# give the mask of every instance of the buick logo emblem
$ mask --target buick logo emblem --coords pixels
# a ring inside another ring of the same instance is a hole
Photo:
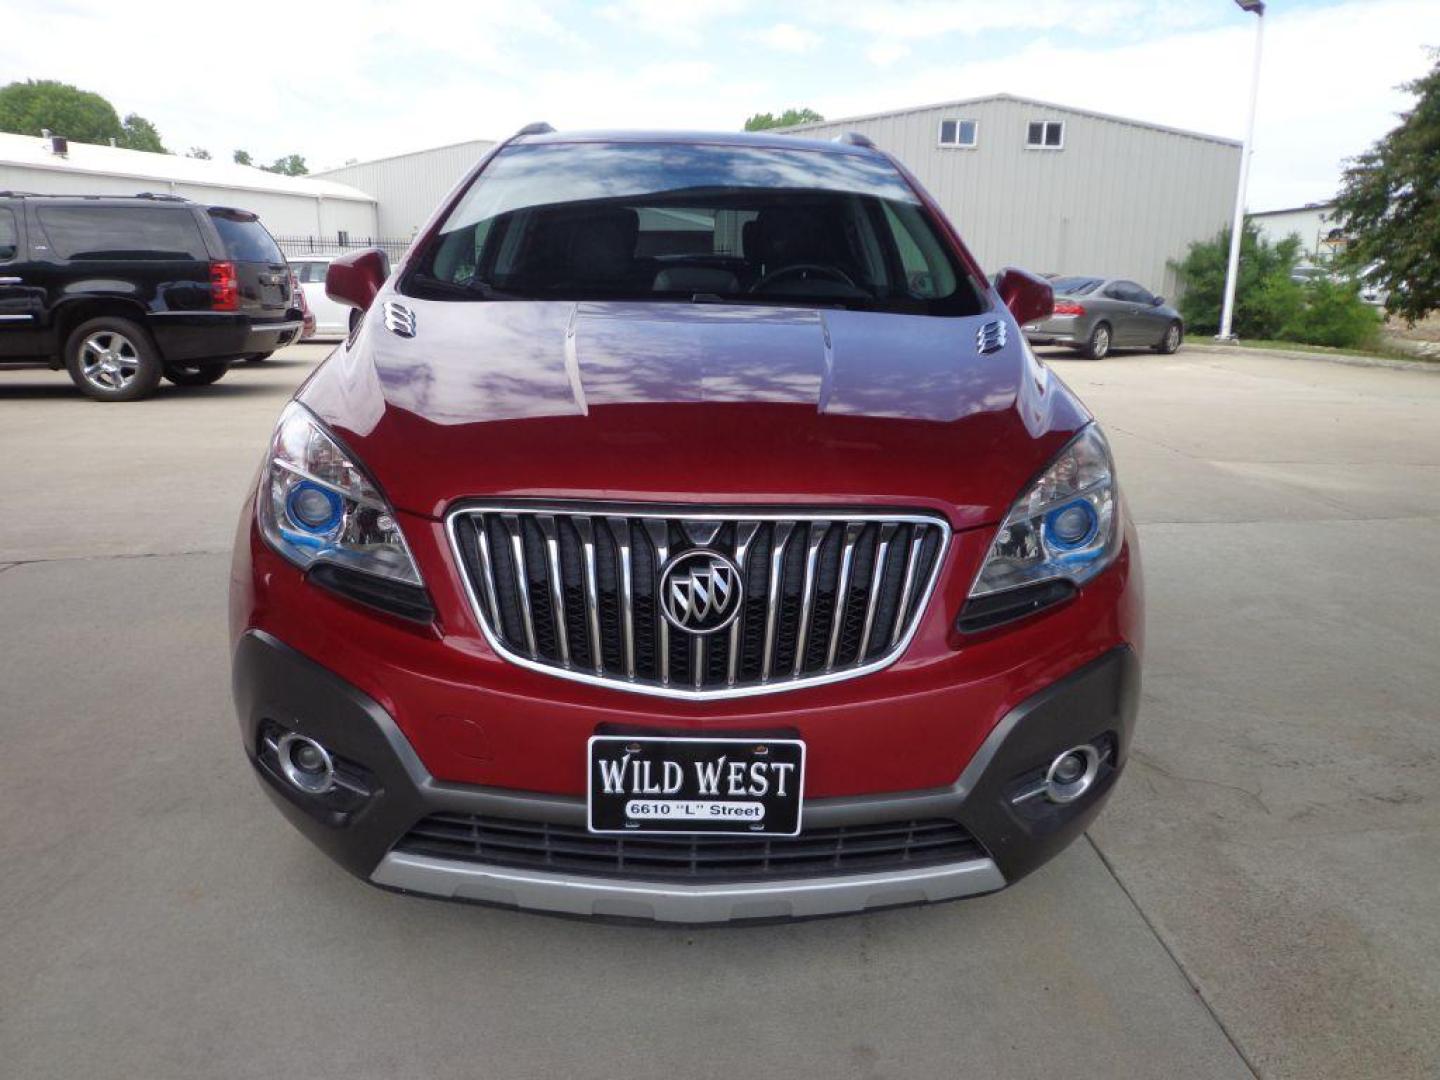
[[[740,572],[729,558],[708,549],[698,549],[682,553],[670,561],[662,572],[660,582],[660,605],[664,618],[673,626],[688,633],[701,635],[714,633],[729,627],[741,610],[743,589]]]

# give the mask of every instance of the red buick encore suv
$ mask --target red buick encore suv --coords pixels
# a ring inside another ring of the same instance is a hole
[[[388,889],[555,912],[696,923],[837,913],[991,892],[1019,880],[1075,838],[1099,811],[1127,758],[1138,696],[1142,611],[1139,553],[1104,434],[1069,389],[1032,355],[1018,326],[1049,311],[1049,285],[1011,269],[992,286],[935,204],[901,165],[857,135],[827,143],[777,135],[562,134],[536,124],[493,150],[444,204],[393,274],[378,251],[347,257],[331,266],[328,291],[367,313],[283,411],[240,524],[231,582],[234,690],[244,747],[268,795],[298,828],[351,872]]]

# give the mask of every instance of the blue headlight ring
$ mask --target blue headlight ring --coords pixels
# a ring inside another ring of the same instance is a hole
[[[1098,513],[1090,501],[1082,497],[1071,500],[1048,512],[1044,519],[1044,533],[1047,544],[1062,551],[1070,551],[1085,547],[1094,541],[1098,533],[1100,522]],[[1059,516],[1079,506],[1085,511],[1089,526],[1084,535],[1077,540],[1068,540],[1059,536],[1056,531],[1056,523]]]
[[[342,522],[344,514],[344,500],[339,494],[328,488],[309,480],[302,480],[290,489],[286,496],[285,504],[287,517],[292,525],[303,532],[315,536],[324,536],[330,534]],[[326,518],[320,521],[310,521],[302,516],[297,507],[298,497],[311,492],[318,492],[324,497],[329,507],[329,512]]]

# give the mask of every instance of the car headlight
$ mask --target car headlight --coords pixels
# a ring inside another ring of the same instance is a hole
[[[300,568],[323,574],[321,583],[380,607],[394,607],[375,598],[393,595],[429,605],[423,582],[392,509],[375,484],[307,409],[293,401],[283,414],[273,436],[267,471],[258,496],[259,522],[263,536],[279,554]],[[415,612],[396,612],[416,617]]]
[[[1071,440],[1013,506],[1000,527],[974,585],[962,621],[962,630],[983,628],[964,625],[966,617],[988,612],[992,616],[984,625],[1007,620],[1063,597],[1110,565],[1121,547],[1114,468],[1109,447],[1097,424],[1090,423]],[[1019,603],[1008,603],[1001,594]]]

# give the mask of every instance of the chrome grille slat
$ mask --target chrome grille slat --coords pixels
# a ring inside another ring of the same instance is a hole
[[[765,682],[771,678],[780,605],[779,601],[785,552],[795,526],[793,522],[784,521],[775,523],[773,530],[768,587],[764,647],[760,681]]]
[[[803,674],[811,622],[814,611],[814,593],[817,562],[820,548],[829,532],[830,522],[821,520],[810,523],[806,556],[796,651],[793,673],[797,678]]]
[[[761,522],[742,521],[737,524],[735,547],[735,561],[743,582],[748,571],[747,557]],[[739,655],[744,619],[744,612],[742,607],[741,615],[732,626],[728,636],[727,686],[734,686],[737,680]]]
[[[563,580],[560,564],[558,534],[554,516],[548,514],[536,515],[536,521],[544,538],[549,569],[549,587],[552,616],[562,666],[569,667],[571,662],[568,635]]]
[[[898,642],[906,624],[905,615],[911,599],[916,579],[919,560],[923,550],[924,534],[920,529],[913,529],[906,564],[905,576],[897,606],[895,626],[889,644],[892,646]]]
[[[483,571],[482,576],[482,588],[492,626],[501,626],[498,595],[493,558],[491,553],[487,529],[479,528],[476,533]]]
[[[510,539],[515,577],[520,600],[521,620],[526,646],[532,660],[538,658],[533,617],[524,549],[524,543],[518,516],[511,514],[502,515],[502,523]]]
[[[858,654],[862,660],[867,656],[882,590],[883,579],[891,543],[899,527],[896,523],[886,522],[881,527],[868,594],[865,619]]]
[[[659,680],[662,686],[668,685],[670,681],[669,625],[660,613],[660,577],[668,559],[669,547],[669,524],[665,519],[646,518],[643,522],[645,530],[656,553],[652,594],[656,600],[655,624],[658,641],[657,653],[659,668]]]
[[[630,524],[627,518],[611,516],[607,521],[619,553],[620,565],[620,588],[622,631],[622,647],[626,678],[633,680],[636,676],[633,612],[633,588],[631,554]],[[498,615],[493,624],[500,625]]]
[[[584,589],[586,615],[593,669],[596,674],[604,674],[604,663],[599,618],[599,605],[593,520],[589,517],[581,515],[570,518],[581,539],[585,574]]]
[[[585,505],[539,501],[462,507],[448,515],[447,526],[480,627],[497,652],[513,662],[563,678],[661,696],[702,699],[747,696],[854,677],[890,664],[909,646],[936,586],[951,530],[940,516],[904,512],[776,511],[755,507],[718,512],[618,504]],[[709,635],[678,628],[692,603],[713,604],[722,627]],[[711,592],[706,577],[695,577],[696,553],[714,552],[716,567],[731,563],[723,588]],[[661,613],[661,577],[672,563],[670,616]]]
[[[850,522],[846,524],[836,594],[836,609],[833,617],[830,637],[827,649],[825,668],[826,672],[834,670],[847,612],[850,577],[856,544],[867,524],[863,522]]]

